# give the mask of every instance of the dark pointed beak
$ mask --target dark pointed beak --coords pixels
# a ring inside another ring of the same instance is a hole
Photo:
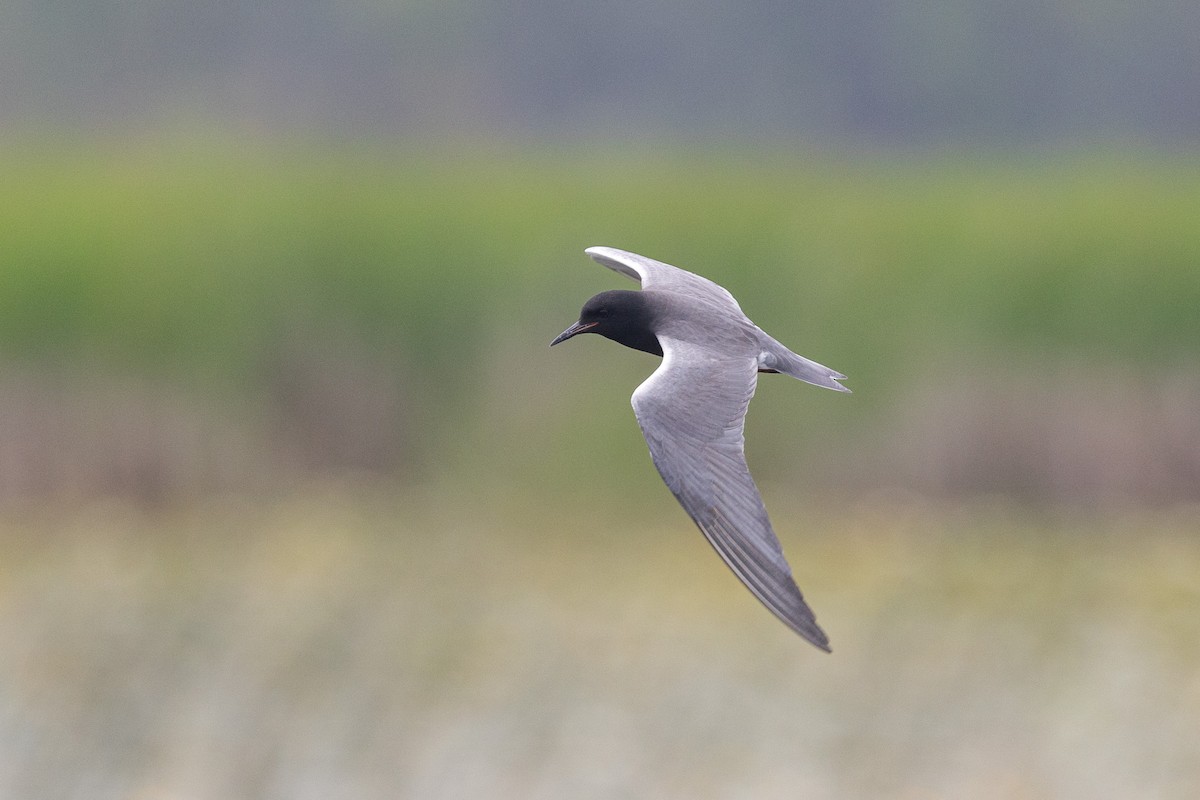
[[[578,322],[574,323],[555,338],[550,344],[551,347],[580,333],[585,332],[599,323],[597,322],[591,322],[587,323]]]

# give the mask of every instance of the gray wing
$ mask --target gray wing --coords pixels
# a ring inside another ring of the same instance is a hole
[[[664,352],[663,364],[633,393],[632,404],[656,466],[665,482],[723,560],[764,605],[796,632],[823,650],[829,651],[828,640],[796,585],[744,457],[744,416],[755,389],[758,365],[755,357],[722,357],[705,348],[660,336]]]
[[[589,247],[584,252],[598,263],[640,282],[643,289],[653,289],[667,291],[711,302],[734,310],[741,316],[741,309],[734,297],[723,287],[703,277],[679,268],[630,252],[608,247]]]

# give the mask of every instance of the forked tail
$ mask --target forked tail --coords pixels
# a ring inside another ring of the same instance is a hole
[[[849,393],[851,390],[841,385],[838,381],[846,379],[846,376],[816,362],[795,354],[779,343],[772,340],[770,349],[762,352],[759,358],[760,371],[765,371],[783,373],[816,386]]]

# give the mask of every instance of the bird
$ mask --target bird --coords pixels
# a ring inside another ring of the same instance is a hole
[[[584,252],[598,263],[641,283],[641,290],[608,290],[595,295],[584,303],[578,320],[551,341],[551,347],[583,333],[597,334],[630,348],[662,357],[661,365],[632,393],[631,403],[654,464],[668,488],[726,564],[764,606],[801,637],[820,649],[831,653],[829,641],[797,585],[747,465],[744,452],[744,419],[760,373],[785,374],[816,386],[842,392],[851,391],[839,383],[846,376],[791,351],[752,322],[727,289],[697,274],[627,251],[609,247],[589,247]]]

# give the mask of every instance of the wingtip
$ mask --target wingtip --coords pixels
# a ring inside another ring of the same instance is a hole
[[[604,265],[615,264],[619,264],[626,252],[616,248],[605,246],[591,246],[584,249],[584,253],[596,262]]]
[[[797,629],[797,632],[808,642],[820,650],[826,653],[833,653],[828,638],[820,628],[814,626],[816,630],[801,630]]]
[[[785,624],[806,641],[815,647],[827,653],[831,653],[830,641],[828,636],[820,626],[808,606],[804,604],[802,614],[783,614],[773,608],[771,610],[775,612]]]

